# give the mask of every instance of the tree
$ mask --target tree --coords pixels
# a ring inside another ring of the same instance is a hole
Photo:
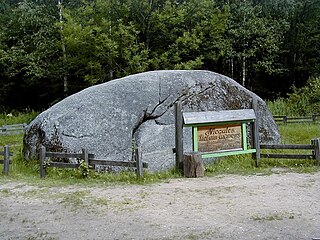
[[[2,98],[3,104],[18,109],[22,109],[31,106],[35,106],[39,107],[43,106],[43,102],[50,102],[55,100],[60,95],[55,92],[59,87],[59,83],[55,80],[59,77],[60,68],[59,59],[61,54],[57,47],[57,30],[54,26],[56,19],[53,9],[54,5],[39,5],[27,0],[19,2],[15,7],[4,12],[1,17],[4,21],[1,22],[0,53],[0,65],[3,70],[2,74],[3,82],[1,91],[3,94]],[[16,98],[17,94],[20,98]]]
[[[212,66],[219,57],[224,46],[222,39],[225,28],[226,18],[226,13],[221,11],[213,2],[208,0],[198,1],[167,1],[164,3],[161,2],[157,4],[154,11],[149,14],[148,23],[143,25],[152,26],[148,32],[149,36],[140,38],[148,41],[144,43],[150,51],[150,69],[200,69],[208,65]]]
[[[107,81],[116,78],[143,71],[146,69],[148,52],[143,45],[138,42],[137,37],[138,32],[133,24],[124,22],[121,18],[118,19],[113,17],[118,11],[122,11],[123,5],[113,5],[111,1],[100,1],[98,0],[93,3],[89,3],[76,9],[64,11],[65,22],[63,24],[63,38],[66,45],[66,50],[69,72],[73,73],[71,77],[76,85],[79,85],[79,81],[84,80],[86,85],[90,85]]]
[[[309,0],[307,1],[297,1],[289,17],[290,27],[285,36],[286,45],[285,46],[286,53],[283,60],[287,62],[289,70],[288,78],[291,80],[291,84],[295,84],[297,87],[301,87],[305,85],[310,77],[315,77],[320,75],[319,66],[320,68],[320,2],[316,0]]]
[[[270,74],[277,73],[282,71],[282,67],[277,65],[277,54],[279,54],[281,44],[283,40],[282,36],[284,27],[286,27],[286,22],[275,20],[263,16],[261,5],[253,5],[251,1],[234,1],[234,3],[230,4],[230,15],[226,37],[231,42],[232,49],[229,55],[231,77],[236,79],[244,86],[252,89],[257,76],[259,73]]]

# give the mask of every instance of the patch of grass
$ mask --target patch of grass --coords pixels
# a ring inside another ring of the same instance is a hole
[[[92,200],[91,200],[94,205],[106,206],[110,206],[112,204],[110,200],[105,198],[97,197],[96,198],[92,198]]]
[[[256,221],[270,221],[279,220],[283,220],[283,217],[281,215],[275,214],[270,214],[272,215],[259,216],[257,215],[252,217],[253,220]]]
[[[211,163],[205,165],[205,176],[212,176],[222,174],[227,174],[250,175],[269,175],[275,173],[273,170],[275,168],[282,168],[286,170],[285,172],[308,173],[313,173],[319,171],[319,168],[315,160],[305,160],[283,159],[269,159],[263,158],[259,160],[258,167],[255,167],[254,161],[250,155],[236,155],[216,160],[215,162]]]
[[[67,206],[71,206],[74,210],[82,208],[88,206],[88,204],[86,201],[86,197],[88,197],[90,193],[88,192],[90,191],[74,191],[76,192],[68,193],[62,193],[55,196],[57,198],[62,198],[61,203]]]
[[[254,161],[249,153],[248,155],[238,155],[222,158],[205,166],[206,170],[206,175],[209,176],[220,174],[240,174],[244,175],[253,174],[270,174],[275,173],[271,170],[274,168],[286,168],[287,171],[301,173],[312,173],[320,170],[318,164],[315,160],[275,159],[268,159],[264,158],[260,159],[258,169],[254,165]],[[282,139],[282,144],[310,144],[312,139],[320,137],[320,125],[316,124],[290,124],[286,125],[280,125],[279,129]],[[307,154],[311,154],[311,150],[262,150],[263,153],[276,153]]]
[[[0,196],[7,197],[11,195],[12,194],[10,190],[8,189],[1,189],[0,192]]]
[[[25,123],[29,124],[39,113],[34,111],[27,111],[29,112],[9,113],[10,114],[4,113],[0,114],[0,126],[5,125],[20,124]]]
[[[9,158],[12,160],[12,164],[10,164],[9,176],[7,177],[11,178],[20,179],[26,181],[31,180],[29,181],[34,181],[34,180],[39,178],[40,176],[39,172],[40,168],[40,166],[37,160],[32,160],[32,159],[28,161],[24,160],[23,156],[22,155],[21,148],[19,149],[13,150],[13,157]],[[11,147],[10,150],[11,152]]]
[[[23,141],[23,134],[18,134],[16,135],[0,135],[0,146],[2,146],[9,145],[11,149],[12,148],[16,148],[18,147],[20,149],[22,145]]]
[[[292,213],[288,213],[287,212],[283,213],[273,213],[265,215],[256,215],[252,216],[252,220],[257,221],[279,221],[285,219],[294,219],[295,217],[296,216]]]
[[[42,197],[40,198],[45,198],[48,194],[48,189],[46,188],[43,188],[39,189],[34,189],[27,191],[24,192],[19,195],[22,196],[25,198],[35,198],[35,197],[39,198]]]
[[[320,126],[317,124],[290,124],[286,125],[280,125],[279,128],[282,140],[282,144],[311,144],[311,139],[320,137]],[[260,167],[265,168],[272,168],[277,167],[288,168],[291,172],[306,173],[311,173],[319,170],[318,164],[315,160],[285,159],[261,159],[260,163]],[[263,150],[264,153],[280,153],[303,154],[311,154],[311,150]]]
[[[268,101],[266,102],[269,109],[273,115],[284,115],[291,116],[293,114],[291,109],[289,108],[288,107],[287,99],[281,98],[276,99],[278,100],[272,101]]]
[[[238,155],[221,158],[211,163],[205,165],[205,174],[208,176],[223,174],[239,174],[244,175],[253,174],[257,172],[262,172],[266,171],[262,168],[257,168],[255,167],[255,163],[251,156],[251,155],[246,154],[244,155]]]
[[[219,230],[220,229],[212,229],[214,230],[210,230],[202,232],[196,232],[190,233],[185,236],[184,235],[184,239],[191,240],[208,239],[221,239],[226,237],[224,236],[222,236]],[[174,240],[174,237],[173,238]]]
[[[57,183],[64,185],[75,184],[82,184],[86,185],[91,184],[100,185],[123,184],[149,184],[159,182],[163,180],[181,177],[181,173],[178,173],[173,170],[169,171],[165,171],[156,173],[152,173],[144,172],[143,177],[138,177],[134,171],[126,170],[128,171],[114,172],[98,173],[91,169],[85,179],[82,175],[81,170],[77,169],[47,168],[47,173],[46,178],[50,179],[49,186],[52,182]],[[47,182],[45,178],[43,181]]]
[[[52,193],[47,195],[47,199],[55,199],[59,201],[59,203],[66,207],[70,207],[74,210],[85,209],[89,212],[94,212],[98,210],[91,207],[93,206],[97,206],[111,208],[114,210],[122,211],[124,210],[133,211],[140,207],[141,200],[137,200],[129,198],[130,197],[125,197],[121,200],[112,200],[108,198],[102,197],[97,197],[91,194],[90,190],[78,190],[80,191],[68,192]]]
[[[320,137],[320,125],[318,124],[288,124],[286,125],[281,125],[280,124],[279,129],[281,136],[283,145],[284,144],[310,144],[311,139],[318,138]]]

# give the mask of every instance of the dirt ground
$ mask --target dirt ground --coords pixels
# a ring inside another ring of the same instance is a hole
[[[311,174],[279,173],[266,176],[243,176],[231,175],[190,179],[175,179],[151,185],[124,185],[87,187],[79,186],[57,187],[42,187],[6,179],[0,179],[0,239],[132,239],[265,239],[307,239],[320,238],[320,173]]]

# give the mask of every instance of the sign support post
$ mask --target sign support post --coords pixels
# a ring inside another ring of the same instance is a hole
[[[182,170],[183,158],[183,123],[182,106],[180,101],[179,101],[175,103],[175,144],[176,164],[176,170]]]
[[[257,120],[251,123],[252,139],[252,147],[256,149],[256,152],[252,154],[252,156],[255,161],[255,166],[258,167],[258,163],[260,159],[260,155],[261,151],[260,152],[259,135],[259,125]],[[258,106],[257,99],[253,98],[251,104],[257,119],[258,119]]]

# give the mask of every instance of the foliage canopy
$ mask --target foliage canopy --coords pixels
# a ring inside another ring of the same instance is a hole
[[[227,75],[264,98],[270,99],[295,93],[296,89],[307,85],[309,78],[319,82],[320,56],[320,0],[251,0],[247,1],[233,0],[223,1],[201,0],[85,0],[81,1],[69,0],[60,1],[38,0],[0,0],[0,111],[21,110],[27,108],[38,110],[45,108],[66,96],[89,86],[132,74],[150,70],[169,69],[205,69]],[[63,87],[67,82],[68,88]]]

